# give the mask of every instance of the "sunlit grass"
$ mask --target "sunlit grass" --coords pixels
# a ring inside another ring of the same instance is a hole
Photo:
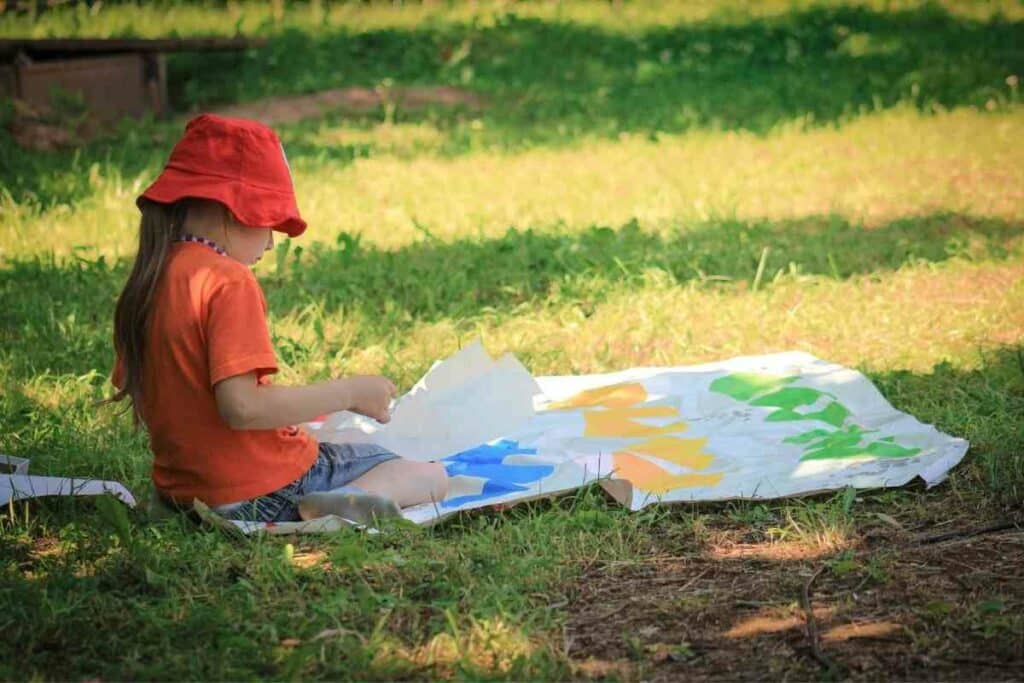
[[[798,125],[784,126],[766,137],[740,132],[696,131],[688,134],[659,136],[657,141],[625,135],[619,141],[588,141],[565,149],[505,153],[482,150],[451,159],[426,152],[413,156],[390,153],[395,135],[428,142],[441,134],[421,124],[395,133],[386,126],[375,130],[317,127],[310,138],[382,141],[383,151],[370,158],[340,164],[292,154],[300,208],[311,227],[297,244],[319,241],[333,244],[342,232],[359,236],[369,244],[391,249],[430,238],[495,237],[512,227],[575,232],[597,225],[616,226],[635,220],[644,230],[663,231],[710,219],[781,220],[833,215],[871,227],[893,220],[943,212],[1012,220],[1024,217],[1024,164],[1015,141],[1024,136],[1024,112],[985,113],[964,109],[931,115],[900,109],[860,117],[840,126],[805,131]],[[48,252],[66,255],[83,246],[88,255],[128,256],[133,252],[138,215],[132,201],[159,172],[160,156],[136,175],[127,176],[116,166],[71,167],[65,173],[88,173],[91,192],[77,203],[44,208],[0,196],[0,207],[7,229],[0,233],[0,258]]]
[[[768,17],[822,5],[818,0],[770,0],[753,4],[739,0],[675,0],[661,2],[596,3],[579,0],[561,0],[514,2],[503,0],[456,3],[411,2],[395,3],[329,3],[316,0],[301,4],[233,0],[224,9],[180,3],[144,3],[125,6],[79,5],[67,11],[3,16],[0,20],[0,36],[37,37],[81,35],[103,37],[128,33],[149,37],[166,36],[171,30],[181,35],[232,35],[236,33],[259,33],[289,28],[308,31],[342,26],[353,30],[412,29],[427,24],[471,23],[485,27],[509,14],[552,21],[561,21],[597,26],[611,31],[626,32],[712,19],[727,23],[748,21],[750,17]],[[938,5],[956,15],[983,21],[998,15],[1016,20],[1024,16],[1020,3],[1009,0],[974,2],[967,0],[942,0]],[[921,0],[853,0],[842,4],[876,10],[897,11],[928,6]]]
[[[327,169],[297,178],[297,187],[314,227],[312,236],[330,241],[341,231],[357,233],[382,246],[398,246],[430,234],[441,239],[461,235],[495,236],[510,227],[558,225],[560,230],[573,231],[596,224],[617,226],[635,218],[643,227],[656,229],[714,217],[779,220],[834,213],[867,224],[945,210],[981,216],[1012,218],[1024,213],[1024,163],[1011,141],[1024,131],[1024,115],[1016,112],[994,117],[966,110],[928,117],[904,110],[860,118],[835,130],[781,130],[765,138],[743,133],[716,134],[709,131],[661,138],[656,142],[628,136],[617,142],[595,142],[564,150],[542,150],[511,155],[480,153],[456,159],[359,159],[348,169]]]

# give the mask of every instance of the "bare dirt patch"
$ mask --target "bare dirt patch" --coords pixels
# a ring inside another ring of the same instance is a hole
[[[871,679],[886,677],[913,680],[1020,680],[1024,675],[1024,533],[1021,526],[978,532],[983,526],[941,529],[944,535],[919,536],[881,527],[852,540],[846,549],[829,548],[822,554],[800,543],[750,543],[747,530],[736,527],[719,530],[688,553],[670,541],[649,559],[590,567],[585,573],[565,631],[565,648],[579,675],[651,680],[818,678]]]
[[[372,89],[361,87],[335,89],[304,95],[266,98],[253,102],[233,106],[217,110],[217,114],[256,120],[268,125],[296,122],[305,119],[318,117],[335,112],[362,114],[393,106],[406,110],[420,110],[432,107],[464,107],[470,109],[480,109],[486,104],[484,98],[478,94],[450,86],[424,86],[418,87]]]
[[[331,113],[364,114],[393,107],[405,111],[418,111],[433,107],[466,109],[472,111],[481,110],[486,104],[485,98],[476,93],[450,86],[419,86],[421,87],[377,88],[352,87],[294,96],[271,97],[218,109],[213,113],[259,121],[270,126],[324,116]],[[15,110],[9,128],[14,141],[23,148],[38,151],[50,151],[71,148],[89,141],[103,131],[112,129],[110,124],[105,125],[85,110],[71,114],[52,108],[35,107],[15,99]]]
[[[50,151],[72,148],[93,138],[100,128],[99,122],[89,116],[87,110],[63,107],[33,105],[23,100],[15,98],[11,100],[12,106],[12,115],[7,127],[15,143],[25,149],[37,151]]]

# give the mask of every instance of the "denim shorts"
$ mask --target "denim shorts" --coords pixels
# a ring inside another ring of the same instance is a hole
[[[398,458],[396,454],[382,447],[365,443],[348,443],[340,444],[320,442],[317,459],[308,471],[296,480],[273,492],[246,501],[213,507],[217,513],[229,519],[262,522],[291,522],[300,520],[297,504],[299,498],[310,493],[334,490],[348,485],[381,463]]]

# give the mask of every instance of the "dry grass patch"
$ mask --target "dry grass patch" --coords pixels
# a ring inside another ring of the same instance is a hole
[[[375,4],[335,4],[315,1],[301,6],[243,0],[223,7],[195,5],[131,5],[104,12],[102,6],[91,6],[71,12],[15,15],[0,23],[0,34],[15,37],[46,37],[52,35],[102,37],[130,34],[145,37],[164,37],[170,25],[181,35],[244,34],[287,28],[309,31],[342,28],[354,31],[410,30],[439,23],[471,23],[482,27],[491,26],[512,11],[520,17],[592,26],[618,34],[666,26],[716,20],[726,24],[755,17],[770,17],[820,6],[819,0],[768,0],[754,4],[740,0],[673,0],[669,2],[652,2],[597,4],[580,0],[553,2],[530,0],[510,3],[505,0],[479,0],[471,3]],[[1013,20],[1024,16],[1020,4],[1011,0],[988,0],[982,3],[965,0],[942,0],[937,4],[956,16],[984,21],[998,15]],[[919,10],[922,0],[850,0],[841,4],[878,11]]]
[[[245,118],[259,121],[270,126],[292,123],[333,113],[363,113],[385,111],[398,107],[412,111],[432,106],[478,108],[482,107],[484,102],[481,96],[469,91],[449,86],[424,86],[403,88],[382,88],[372,89],[361,87],[334,89],[306,95],[267,98],[253,102],[226,107],[214,112],[224,116]]]
[[[483,152],[455,159],[421,158],[409,162],[387,158],[358,159],[351,167],[298,177],[296,183],[316,239],[332,240],[338,231],[355,232],[377,246],[396,248],[422,238],[424,226],[435,238],[448,239],[469,235],[498,236],[510,226],[560,225],[569,232],[595,225],[621,225],[635,218],[645,229],[656,230],[717,217],[732,217],[741,220],[786,220],[833,213],[853,221],[875,225],[897,218],[947,211],[1011,220],[1019,219],[1024,209],[1024,161],[1013,142],[1024,134],[1024,117],[1020,113],[985,115],[965,109],[927,117],[904,108],[861,118],[833,129],[782,128],[767,138],[744,132],[696,132],[651,140],[626,135],[616,142],[596,141],[561,150],[536,150],[508,155]]]
[[[408,647],[386,640],[378,646],[374,665],[381,669],[408,668],[412,671],[448,678],[460,671],[470,671],[485,672],[490,675],[508,674],[518,660],[525,660],[537,649],[537,645],[521,630],[499,618],[472,620],[466,627],[457,629],[454,633],[439,633],[424,644],[416,647]]]
[[[514,351],[535,374],[586,374],[646,365],[685,365],[741,355],[801,349],[834,362],[877,370],[898,369],[925,371],[946,359],[968,367],[979,363],[978,350],[1024,337],[1024,263],[976,265],[960,261],[940,266],[922,265],[882,275],[864,275],[843,282],[822,278],[780,278],[770,289],[760,292],[738,291],[733,287],[710,289],[696,285],[655,286],[613,296],[586,312],[578,303],[461,324],[453,320],[411,325],[401,346],[390,354],[384,346],[372,346],[339,360],[338,371],[363,372],[386,365],[407,381],[413,381],[415,372],[479,335],[493,354]]]
[[[832,214],[872,226],[897,218],[923,216],[944,211],[1017,222],[1024,214],[1024,160],[1014,142],[1024,136],[1024,116],[1019,109],[992,114],[963,109],[932,115],[899,108],[857,119],[834,128],[783,127],[766,137],[743,132],[699,131],[650,139],[626,135],[616,141],[594,140],[563,149],[538,149],[516,153],[477,151],[452,159],[430,154],[404,159],[410,146],[421,151],[443,136],[424,124],[402,133],[383,127],[371,135],[383,145],[381,154],[351,162],[305,161],[301,155],[291,154],[299,205],[311,228],[297,244],[319,241],[334,243],[341,233],[359,234],[366,243],[393,250],[426,238],[447,241],[462,237],[495,237],[511,227],[556,227],[559,231],[578,232],[596,225],[622,225],[635,219],[645,231],[666,232],[686,225],[723,217],[745,220],[789,220]],[[154,166],[133,177],[97,164],[88,170],[92,194],[73,206],[59,205],[43,211],[0,194],[0,213],[9,229],[0,234],[0,258],[51,251],[62,255],[83,247],[88,255],[128,256],[134,252],[138,215],[132,202],[160,170]],[[322,125],[307,135],[329,147],[357,134],[343,125]]]

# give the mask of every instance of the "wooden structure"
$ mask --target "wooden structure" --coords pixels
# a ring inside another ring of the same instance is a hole
[[[229,38],[201,38],[197,39],[0,39],[0,96],[18,98],[33,106],[45,108],[51,105],[51,97],[55,88],[79,94],[95,117],[106,120],[152,112],[161,115],[168,111],[166,68],[166,53],[178,51],[216,51],[245,49],[264,45],[267,39]]]

